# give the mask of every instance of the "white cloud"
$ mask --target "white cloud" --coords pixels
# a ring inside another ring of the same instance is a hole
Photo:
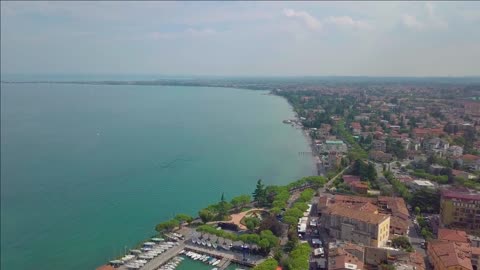
[[[325,22],[339,26],[356,28],[357,29],[371,29],[372,27],[370,24],[364,21],[360,20],[355,20],[349,16],[330,16],[325,19]]]
[[[419,20],[416,16],[409,14],[404,14],[402,18],[402,23],[409,28],[418,30],[433,29],[439,29],[443,30],[448,28],[448,23],[443,19],[436,13],[434,5],[430,2],[426,2],[424,8],[425,12],[424,13],[423,19]]]
[[[305,11],[296,11],[292,9],[284,9],[284,15],[288,17],[292,17],[301,19],[309,29],[314,30],[319,30],[323,27],[320,21]]]
[[[423,22],[418,21],[416,17],[412,15],[406,14],[405,13],[402,17],[402,23],[406,26],[413,29],[420,30],[424,29],[425,26]]]

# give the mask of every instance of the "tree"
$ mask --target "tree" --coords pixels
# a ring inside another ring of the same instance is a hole
[[[218,214],[218,218],[221,220],[228,216],[229,205],[228,204],[225,200],[224,195],[224,193],[222,193],[221,199],[217,206]]]
[[[419,215],[421,211],[421,210],[419,206],[415,206],[414,210],[416,215]]]
[[[257,182],[256,188],[254,192],[253,193],[253,197],[254,199],[257,203],[257,205],[262,206],[264,206],[267,200],[267,195],[265,187],[263,184],[261,179],[260,178]]]
[[[266,230],[270,230],[273,234],[277,236],[281,236],[284,230],[282,224],[273,216],[269,216],[262,220],[262,221],[259,226],[259,230],[261,231]]]
[[[193,217],[189,216],[191,215],[183,214],[178,214],[173,218],[176,220],[180,222],[181,223],[185,222],[189,223],[193,221]]]
[[[253,270],[274,270],[277,268],[278,264],[278,263],[275,259],[271,258],[269,259],[268,259],[254,267]]]
[[[155,230],[158,232],[170,231],[176,227],[180,225],[179,224],[178,220],[173,219],[171,220],[170,220],[160,223],[156,225]]]
[[[411,244],[408,238],[404,236],[400,236],[393,239],[392,238],[392,243],[393,247],[399,247],[403,249],[407,249],[411,247]]]
[[[294,248],[290,254],[289,258],[288,267],[289,270],[302,270],[309,269],[309,256],[311,252],[311,248],[308,243],[303,243],[298,245]]]
[[[243,208],[250,203],[251,199],[252,198],[248,195],[240,195],[235,197],[234,196],[231,201],[232,206],[237,209],[241,209]]]
[[[202,221],[202,222],[206,223],[214,220],[216,215],[216,213],[211,210],[212,209],[206,208],[201,210],[200,210],[198,214]]]
[[[244,220],[244,222],[247,227],[250,231],[252,231],[260,224],[260,220],[258,218],[254,217],[246,217]]]

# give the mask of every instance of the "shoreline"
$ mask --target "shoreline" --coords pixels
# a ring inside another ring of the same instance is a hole
[[[307,130],[305,129],[303,125],[300,126],[300,127],[302,135],[304,136],[309,147],[312,155],[312,159],[314,171],[314,175],[317,176],[325,176],[320,173],[321,169],[320,157],[316,154],[316,149],[313,138],[309,135]],[[287,101],[287,104],[291,107],[292,111],[294,114],[294,118],[296,122],[301,123],[300,117],[298,115],[293,106],[289,101],[288,99],[280,95],[275,94],[273,91],[269,91],[269,94],[272,95],[280,97]],[[298,129],[299,128],[295,125],[294,129]]]

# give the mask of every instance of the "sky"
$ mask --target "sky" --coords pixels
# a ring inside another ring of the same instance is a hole
[[[255,76],[480,76],[480,2],[396,2],[384,1],[362,2],[299,2],[295,1],[275,2],[195,2],[87,1],[83,2],[65,1],[42,2],[38,1],[1,1],[1,73],[6,74],[147,74],[180,75]]]

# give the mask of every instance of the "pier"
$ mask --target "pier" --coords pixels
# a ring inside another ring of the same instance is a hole
[[[244,261],[242,255],[231,252],[215,250],[199,247],[191,245],[185,245],[185,250],[193,251],[194,252],[204,254],[215,257],[215,258],[220,259],[221,257],[221,262],[217,265],[220,270],[227,268],[231,263],[234,263],[252,268],[260,261],[264,261],[264,258],[260,256],[248,256],[251,258],[245,261]]]
[[[161,266],[162,265],[166,263],[174,257],[182,250],[186,247],[183,241],[178,243],[180,244],[171,248],[165,252],[156,257],[139,269],[144,270],[155,270]],[[128,268],[123,265],[118,268],[118,270],[128,270]]]
[[[220,270],[224,270],[231,264],[231,260],[227,259],[228,258],[223,258],[219,264],[218,263],[219,269]]]

